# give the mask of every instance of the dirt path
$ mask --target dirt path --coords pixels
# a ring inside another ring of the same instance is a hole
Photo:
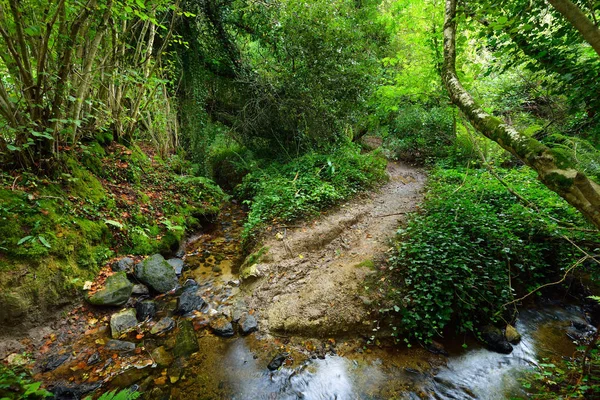
[[[244,271],[254,276],[245,287],[248,305],[258,311],[263,333],[278,335],[318,336],[325,337],[370,331],[370,299],[363,294],[366,276],[374,273],[374,263],[387,257],[386,252],[390,247],[390,240],[405,217],[404,213],[414,211],[422,198],[422,191],[426,178],[421,170],[404,164],[389,162],[387,169],[390,180],[377,191],[369,195],[354,200],[330,211],[314,222],[308,222],[269,233],[262,245],[269,249],[256,264],[245,266]]]

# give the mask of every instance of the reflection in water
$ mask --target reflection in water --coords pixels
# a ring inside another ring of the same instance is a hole
[[[272,373],[266,369],[263,361],[257,360],[243,338],[232,341],[224,355],[222,364],[227,381],[226,385],[235,400],[263,399],[276,400],[306,399],[311,400],[392,399],[388,390],[392,383],[404,382],[406,390],[393,392],[393,398],[400,399],[426,398],[437,399],[504,399],[523,394],[518,380],[526,369],[536,365],[542,357],[553,357],[572,354],[574,347],[565,334],[573,321],[583,321],[580,311],[575,309],[549,309],[542,311],[524,311],[516,325],[522,336],[521,344],[515,346],[512,354],[504,355],[477,348],[449,358],[447,365],[434,376],[426,374],[407,374],[404,369],[392,367],[393,360],[382,361],[376,358],[358,363],[343,357],[328,356],[324,359],[310,360],[296,369],[284,368]]]

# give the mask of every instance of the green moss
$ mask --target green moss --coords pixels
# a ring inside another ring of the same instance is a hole
[[[371,259],[366,260],[361,262],[362,263],[356,264],[356,268],[363,268],[374,269],[375,267],[374,261]]]
[[[566,190],[570,188],[574,183],[574,179],[559,173],[554,172],[547,175],[543,178],[544,183],[551,187],[555,188],[559,190]]]

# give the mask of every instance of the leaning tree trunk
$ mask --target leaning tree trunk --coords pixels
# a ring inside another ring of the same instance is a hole
[[[569,0],[548,0],[549,3],[573,25],[596,52],[600,57],[600,31],[596,26],[583,12],[578,6]]]
[[[457,0],[446,0],[445,5],[444,40],[444,61],[442,73],[442,77],[452,101],[463,113],[472,125],[486,137],[496,142],[537,172],[542,183],[565,199],[570,204],[577,209],[598,228],[600,228],[600,186],[591,180],[582,172],[574,168],[565,160],[560,158],[554,151],[535,139],[525,135],[484,111],[464,88],[456,75],[456,10]]]

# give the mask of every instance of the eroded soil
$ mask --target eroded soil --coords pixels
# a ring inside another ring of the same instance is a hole
[[[242,266],[242,272],[252,275],[244,286],[248,304],[252,308],[257,310],[260,317],[262,331],[271,335],[322,337],[341,335],[345,336],[370,331],[372,320],[369,293],[364,290],[365,279],[376,272],[373,267],[386,259],[392,237],[408,213],[416,210],[421,199],[426,177],[421,170],[401,163],[389,162],[387,169],[389,181],[375,192],[358,198],[324,214],[315,221],[301,223],[297,225],[272,229],[263,242],[263,254],[256,264]]]

